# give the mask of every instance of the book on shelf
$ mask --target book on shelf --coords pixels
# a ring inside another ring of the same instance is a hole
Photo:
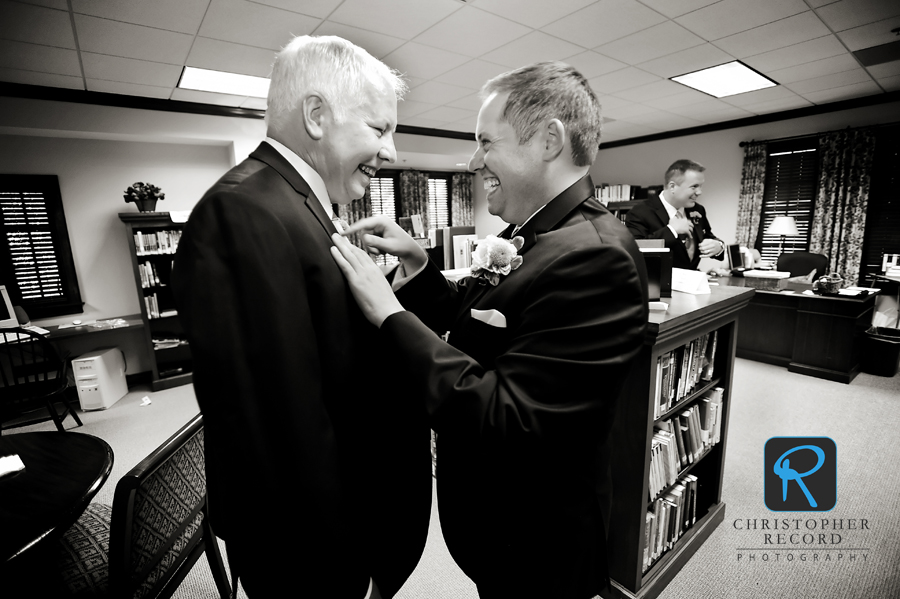
[[[677,348],[664,353],[658,357],[656,367],[656,382],[654,386],[656,397],[654,408],[654,419],[658,418],[689,396],[703,383],[712,380],[718,332],[714,331],[697,338]]]
[[[135,231],[134,235],[135,249],[138,256],[165,254],[175,254],[181,235],[181,230],[162,230],[153,232]]]
[[[642,572],[646,572],[667,551],[673,548],[677,542],[696,522],[696,511],[698,480],[695,475],[688,474],[678,479],[677,483],[667,492],[653,501],[645,516],[643,536],[644,542]]]

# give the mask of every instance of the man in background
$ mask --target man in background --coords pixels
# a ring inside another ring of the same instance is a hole
[[[403,270],[394,280],[397,297],[366,253],[340,238],[334,251],[366,316],[381,329],[379,339],[397,355],[396,371],[414,383],[438,433],[437,488],[442,532],[453,559],[476,584],[481,599],[589,599],[608,586],[607,541],[611,503],[609,435],[628,368],[643,342],[647,316],[646,276],[638,248],[626,228],[593,197],[594,187],[587,173],[597,154],[601,125],[600,104],[583,75],[563,63],[539,63],[498,76],[485,85],[476,129],[478,145],[468,169],[482,173],[490,212],[510,224],[499,239],[484,239],[483,269],[457,283],[448,282],[416,243],[391,220],[374,218],[355,223],[348,232],[362,231],[366,245],[401,257]],[[448,344],[436,334],[449,330]]]
[[[658,196],[639,203],[627,213],[625,223],[636,239],[663,239],[672,256],[673,268],[696,270],[701,257],[718,257],[724,253],[725,243],[715,237],[707,218],[705,208],[696,201],[702,193],[705,167],[696,162],[682,159],[673,163],[665,172],[665,186]]]
[[[332,206],[361,197],[380,165],[395,162],[396,102],[406,88],[396,73],[362,49],[339,37],[297,37],[276,56],[268,99],[266,140],[245,160],[222,177],[195,206],[179,244],[172,277],[177,306],[192,350],[194,388],[204,419],[211,522],[216,534],[225,539],[229,559],[250,597],[325,597],[360,599],[393,596],[415,567],[426,542],[431,502],[430,433],[424,408],[402,392],[402,385],[371,388],[393,366],[376,329],[362,315],[329,251],[336,228]]]

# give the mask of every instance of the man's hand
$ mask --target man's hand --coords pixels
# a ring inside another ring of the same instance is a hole
[[[724,250],[724,246],[722,242],[716,239],[704,239],[699,245],[701,257],[709,257],[720,254]]]
[[[363,219],[356,222],[343,232],[344,236],[359,232],[360,238],[368,253],[372,255],[389,254],[396,256],[403,262],[406,272],[411,273],[416,271],[427,263],[428,257],[424,249],[398,225],[394,221],[383,216],[376,216]]]
[[[364,315],[370,322],[379,328],[385,319],[390,315],[404,310],[381,271],[365,252],[352,244],[345,238],[333,233],[332,238],[334,245],[331,249],[332,256],[347,280],[353,295]]]
[[[692,230],[692,224],[690,220],[686,218],[671,218],[668,226],[676,233],[676,236],[681,235],[690,235]]]

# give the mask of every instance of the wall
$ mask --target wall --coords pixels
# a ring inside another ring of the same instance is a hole
[[[595,183],[624,183],[643,186],[662,184],[666,168],[677,159],[689,158],[706,166],[706,180],[700,202],[706,207],[713,232],[727,243],[735,243],[738,202],[744,150],[738,146],[741,141],[764,140],[829,131],[843,128],[895,122],[900,118],[900,101],[884,104],[751,126],[686,136],[607,149],[601,148],[590,173]],[[701,263],[701,270],[722,265],[718,262],[704,259]]]

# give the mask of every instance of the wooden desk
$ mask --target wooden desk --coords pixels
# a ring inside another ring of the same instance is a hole
[[[35,432],[31,433],[8,434],[0,437],[0,455],[18,454],[26,468],[22,471],[0,479],[0,572],[16,566],[19,562],[16,557],[27,555],[29,549],[45,538],[57,538],[75,522],[110,474],[113,462],[113,451],[106,442],[94,436],[72,432]]]
[[[86,324],[75,326],[69,326],[62,328],[58,325],[41,326],[49,332],[47,336],[50,341],[55,341],[67,338],[76,337],[92,334],[97,334],[112,331],[119,331],[126,328],[135,327],[143,327],[144,323],[140,314],[105,319],[101,320],[112,320],[119,318],[126,322],[125,326],[100,328]]]
[[[876,294],[860,298],[837,296],[806,295],[801,292],[813,288],[809,284],[735,277],[719,277],[719,285],[754,287],[757,292],[742,315],[737,341],[737,356],[787,367],[789,371],[849,384],[859,372],[861,356],[860,337],[871,323]]]

